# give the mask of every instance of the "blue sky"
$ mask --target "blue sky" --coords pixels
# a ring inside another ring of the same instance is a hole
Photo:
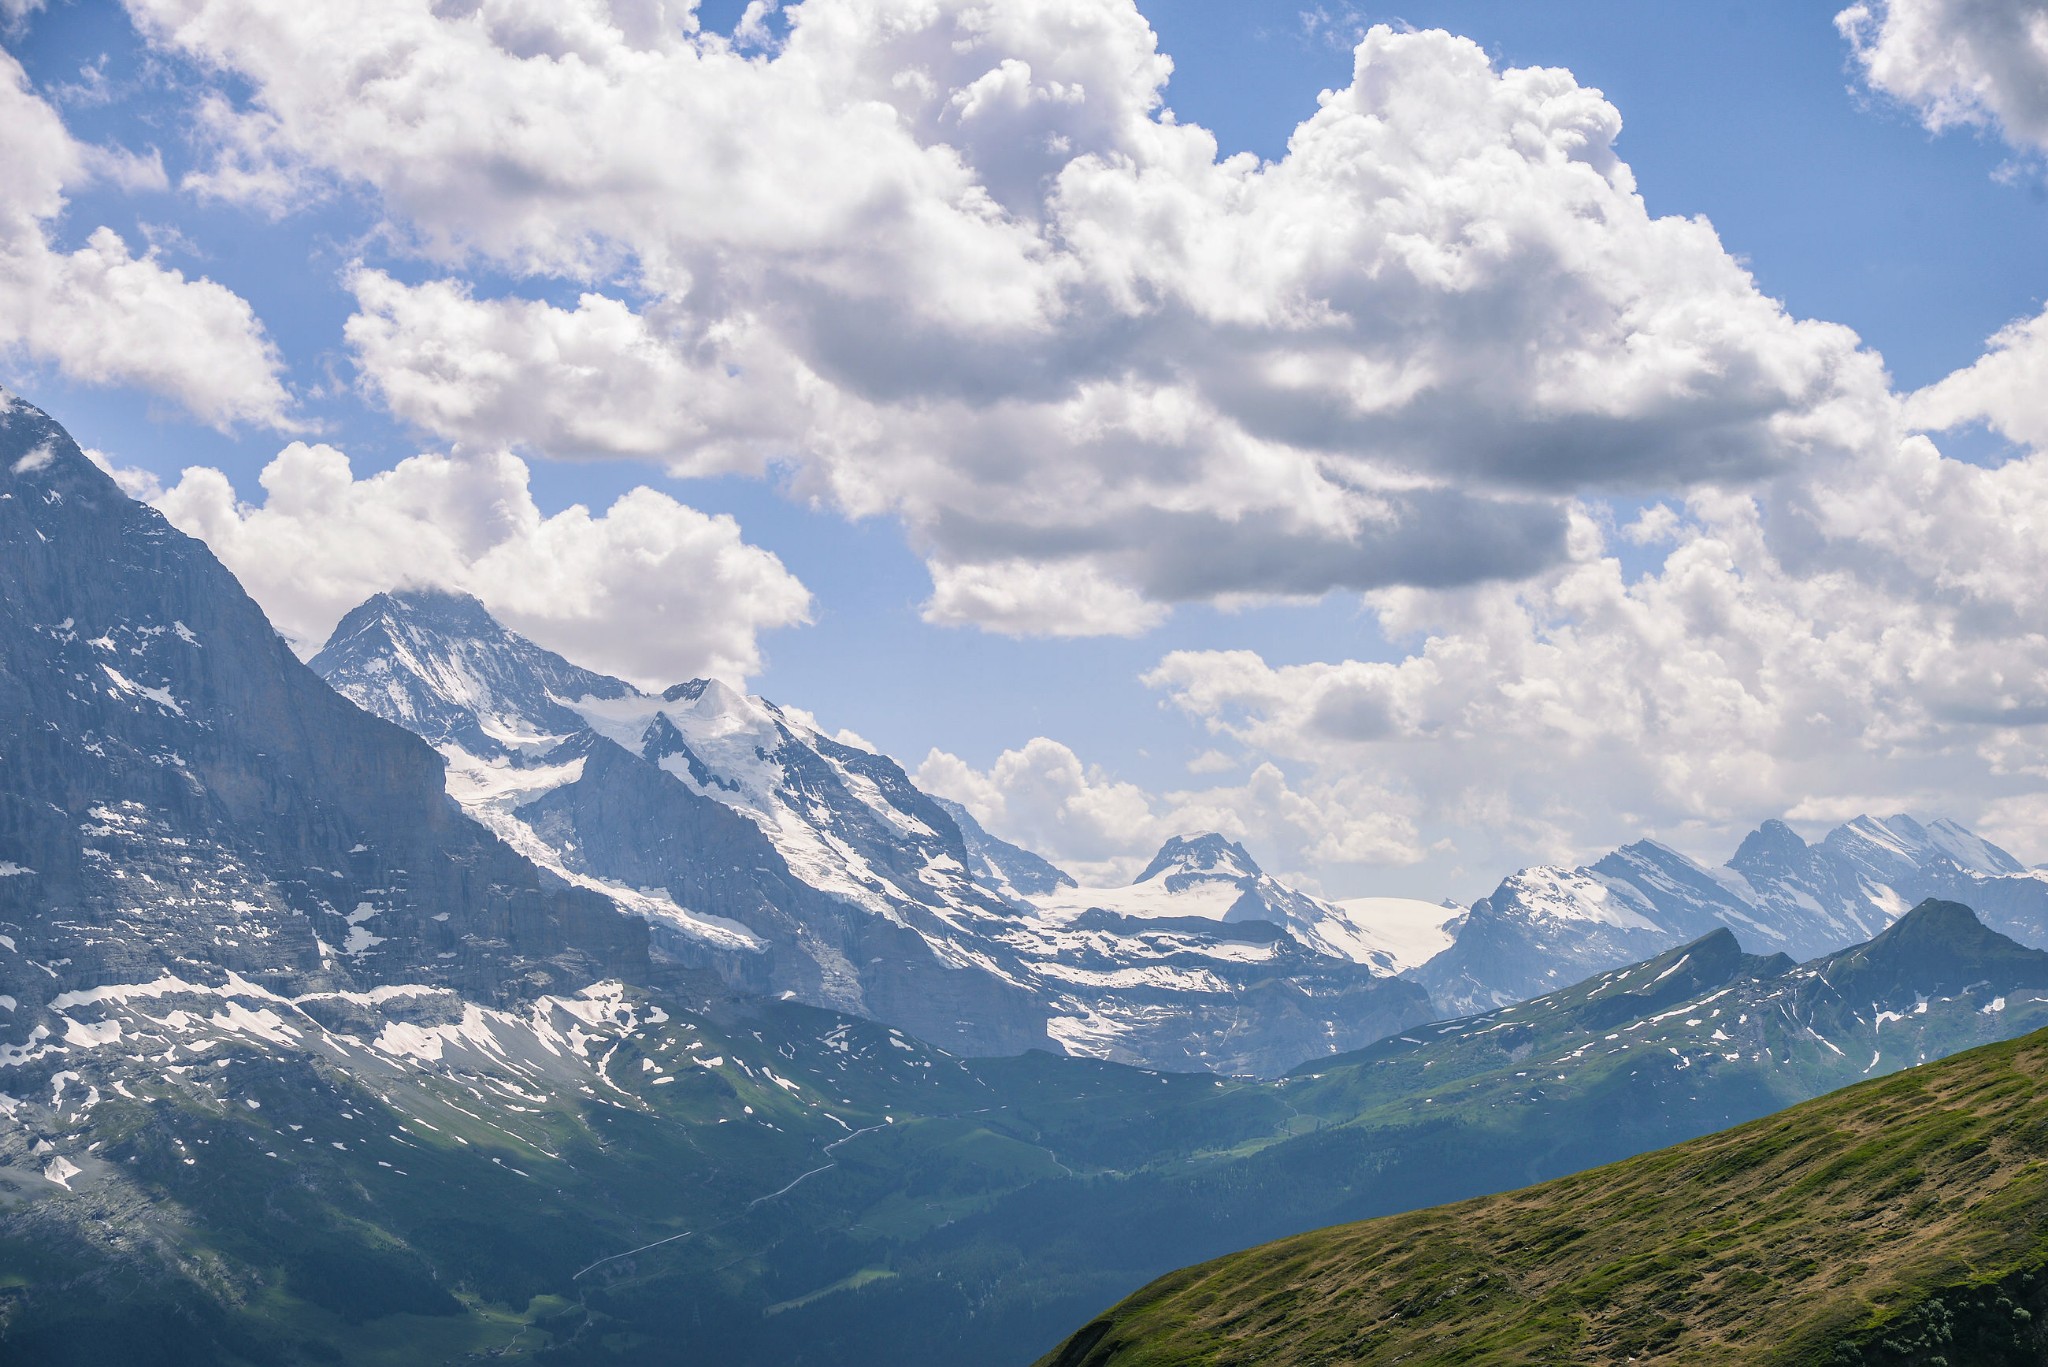
[[[1459,521],[1497,507],[1560,519],[1568,501],[1605,534],[1406,601],[1266,568],[1200,592],[1202,551],[1159,568],[1144,548],[1076,562],[1044,524],[961,533],[1003,494],[930,495],[1002,432],[932,425],[920,399],[888,451],[918,447],[933,467],[902,475],[813,455],[792,435],[759,463],[678,455],[657,433],[649,457],[567,450],[518,428],[421,417],[344,328],[368,306],[351,272],[381,271],[408,304],[450,281],[471,301],[531,301],[571,318],[588,292],[652,320],[686,298],[649,265],[683,229],[635,238],[638,204],[562,232],[614,233],[625,262],[521,260],[566,241],[542,231],[502,248],[445,186],[408,189],[400,143],[364,150],[279,93],[297,61],[316,74],[346,52],[240,40],[260,1],[119,6],[13,3],[6,46],[76,143],[161,157],[162,175],[71,175],[62,214],[38,221],[49,251],[73,253],[103,224],[161,267],[232,290],[276,349],[284,407],[226,422],[165,365],[95,366],[32,331],[0,352],[0,381],[46,407],[113,462],[172,487],[188,465],[219,469],[242,500],[259,501],[258,473],[294,438],[345,450],[358,482],[419,453],[519,451],[539,520],[579,503],[600,514],[639,485],[738,524],[731,537],[662,506],[643,525],[546,563],[552,587],[507,588],[501,615],[579,660],[653,678],[702,658],[893,753],[1006,833],[1108,878],[1183,824],[1223,824],[1269,864],[1337,894],[1479,895],[1517,862],[1582,856],[1645,834],[1719,857],[1756,820],[1789,813],[1811,832],[1870,803],[1977,820],[2028,858],[2048,858],[2037,727],[2006,725],[2043,686],[2037,613],[2022,564],[1958,521],[1955,547],[1905,524],[1934,480],[2007,530],[2026,522],[2036,441],[2007,384],[1949,390],[1943,421],[1770,447],[1759,425],[1726,471],[1696,469],[1695,430],[1727,419],[1663,399],[1644,410],[1631,474],[1471,474],[1455,420],[1417,416],[1399,477],[1479,500],[1416,513],[1455,562],[1495,534]],[[1174,65],[1164,104],[1235,152],[1278,163],[1321,90],[1343,90],[1369,26],[1446,31],[1476,41],[1496,72],[1547,65],[1602,93],[1624,122],[1614,146],[1650,219],[1699,216],[1786,315],[1853,328],[1871,371],[1829,399],[1728,397],[1729,411],[1880,411],[1974,364],[1999,329],[2040,316],[2048,284],[2048,183],[2024,102],[1957,109],[1910,44],[1952,6],[1880,3],[1853,38],[1830,5],[1440,4],[1315,6],[1154,0],[1136,8]],[[287,626],[321,617],[302,580],[481,574],[456,551],[422,569],[387,551],[295,566],[289,529],[235,525],[216,547]],[[1008,615],[1008,584],[937,611],[929,564],[974,565],[992,543],[1025,547],[1011,566],[1077,565],[1117,586],[1101,619],[1061,621],[1060,592]],[[635,577],[622,569],[597,608],[562,606],[564,566],[639,554],[667,527],[692,545]],[[1619,593],[1648,575],[1635,625],[1601,638],[1603,612],[1558,576],[1588,556],[1617,565]],[[1617,316],[1674,308],[1707,266],[1646,261],[1649,237],[1621,249],[1642,280]],[[728,263],[762,315],[788,304],[745,259],[747,238],[687,267],[694,288]],[[1037,71],[1090,61],[1020,28],[981,40],[990,67],[1016,42]],[[739,428],[773,419],[788,399],[728,362]],[[895,266],[838,264],[885,334]],[[219,169],[252,145],[285,190],[222,189]],[[744,40],[757,62],[790,68],[786,11]],[[899,379],[855,362],[845,387],[890,412]],[[1533,592],[1530,665],[1497,617]],[[1828,346],[1786,324],[1755,344],[1755,357]],[[1936,441],[1942,464],[1901,474],[1897,441]],[[801,176],[760,192],[801,218],[812,188]],[[1128,41],[1127,3],[1066,4],[1106,14],[1103,43]],[[1813,633],[1813,653],[1767,662],[1791,620]],[[1725,564],[1719,590],[1681,580],[1690,556]],[[731,35],[745,7],[703,5],[704,31]],[[1502,277],[1502,329],[1523,326],[1518,282]],[[1680,387],[1710,397],[1749,351]],[[1901,481],[1893,512],[1842,495]],[[970,150],[970,170],[997,187],[1004,155]],[[1671,508],[1678,531],[1623,530],[1653,508]],[[1261,566],[1296,554],[1285,535],[1245,552]],[[1056,320],[1041,347],[1050,366],[1073,363]],[[198,491],[187,487],[172,516],[201,531]],[[811,594],[807,623],[790,623],[790,576]],[[1971,724],[1954,693],[2003,699]],[[1729,670],[1707,693],[1688,650]],[[1895,615],[1925,636],[1910,650],[1885,633]],[[1426,78],[1424,49],[1410,45],[1399,80]],[[1078,461],[1121,461],[1115,442],[1076,450]],[[604,647],[674,631],[668,650]],[[1673,678],[1614,693],[1613,675]],[[733,566],[735,589],[691,587]],[[1374,593],[1404,593],[1405,560]],[[1887,517],[1915,547],[1884,546]],[[1853,605],[1826,576],[1869,589]],[[1612,417],[1597,383],[1582,401]]]

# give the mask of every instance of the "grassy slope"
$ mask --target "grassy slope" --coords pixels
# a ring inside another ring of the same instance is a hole
[[[2048,1255],[2048,1031],[1842,1091],[1733,1130],[1525,1190],[1304,1235],[1173,1273],[1105,1313],[1044,1361],[1047,1367],[1190,1367],[1194,1364],[1449,1363],[1820,1363],[1941,1360],[1899,1339],[1924,1330],[1925,1306],[1987,1305],[2001,1323],[1964,1327],[2027,1341],[2013,1361],[2040,1361],[2023,1290]],[[1998,1361],[1982,1351],[1952,1361]]]

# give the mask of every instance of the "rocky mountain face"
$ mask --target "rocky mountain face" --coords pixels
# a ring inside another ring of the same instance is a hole
[[[1629,845],[1584,868],[1528,868],[1508,877],[1491,896],[1474,904],[1450,948],[1409,973],[1447,1014],[1476,1011],[1519,1001],[1596,972],[1625,964],[1724,927],[1752,949],[1806,959],[1876,936],[1919,900],[1932,897],[1967,903],[1992,926],[2026,945],[2048,946],[2048,878],[1951,821],[1921,822],[1902,814],[1888,818],[1858,817],[1810,845],[1782,821],[1769,821],[1745,839],[1726,865],[1712,870],[1653,840]]]
[[[1180,866],[1187,852],[1170,845],[1152,876],[1163,896],[1194,899],[1172,915],[1130,917],[1037,856],[992,837],[962,811],[919,790],[895,760],[821,729],[806,714],[699,679],[653,694],[581,669],[503,629],[473,599],[415,592],[377,596],[347,616],[312,665],[343,695],[432,741],[447,760],[449,790],[475,818],[539,864],[645,918],[664,957],[716,973],[731,986],[888,1021],[959,1053],[1000,1054],[1041,1047],[1147,1065],[1273,1074],[1311,1056],[1360,1045],[1429,1013],[1423,992],[1390,976],[1397,965],[1343,953],[1315,931],[1319,916],[1340,914],[1263,876],[1240,849],[1229,866]],[[1227,904],[1208,907],[1227,883]]]
[[[48,1033],[47,1004],[64,994],[171,976],[216,985],[231,975],[278,991],[349,991],[400,981],[448,988],[476,1001],[501,1002],[649,971],[646,930],[600,897],[563,887],[467,818],[445,796],[440,758],[414,736],[350,706],[293,656],[240,586],[203,546],[123,494],[44,413],[3,394],[0,401],[0,737],[0,1035],[24,1044]]]
[[[1076,886],[1075,879],[1041,856],[994,836],[985,830],[963,804],[935,796],[934,801],[956,822],[970,858],[969,871],[975,881],[1017,903]]]

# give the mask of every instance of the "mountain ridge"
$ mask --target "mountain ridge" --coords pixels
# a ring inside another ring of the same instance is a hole
[[[11,568],[0,611],[0,860],[17,872],[0,879],[0,915],[11,945],[0,959],[0,989],[17,1005],[0,1030],[18,1037],[39,1004],[64,991],[90,988],[165,953],[196,974],[241,973],[255,981],[341,987],[406,979],[443,983],[494,1001],[614,975],[647,978],[646,935],[600,900],[554,883],[447,802],[439,757],[414,736],[349,706],[288,651],[255,604],[204,546],[119,491],[47,414],[13,398],[0,411],[0,540]]]
[[[692,680],[653,694],[589,673],[507,631],[472,601],[403,592],[379,596],[351,613],[315,662],[340,693],[437,743],[448,763],[449,790],[471,813],[532,859],[648,918],[661,952],[738,990],[788,993],[817,1005],[882,1018],[962,1053],[999,1054],[1040,1047],[1134,1063],[1273,1075],[1310,1055],[1357,1045],[1429,1014],[1428,998],[1383,960],[1362,962],[1316,931],[1328,908],[1262,875],[1239,849],[1234,914],[1151,922],[1050,915],[1047,908],[1092,896],[1049,862],[992,836],[966,813],[921,791],[895,760],[821,730],[803,714],[711,680]],[[1163,881],[1214,884],[1217,866],[1160,874]],[[1273,919],[1282,933],[1253,937],[1221,921]]]
[[[1634,842],[1576,869],[1534,865],[1507,876],[1490,896],[1474,903],[1452,947],[1405,975],[1427,987],[1438,1006],[1453,1015],[1507,1004],[1726,926],[1752,947],[1805,959],[1869,939],[1927,896],[1959,901],[1975,906],[1992,925],[2030,945],[2048,945],[2048,880],[2004,851],[1945,818],[1925,825],[1903,814],[1887,818],[1857,816],[1810,845],[1784,822],[1773,818],[1745,837],[1728,863],[1714,870],[1652,839]]]

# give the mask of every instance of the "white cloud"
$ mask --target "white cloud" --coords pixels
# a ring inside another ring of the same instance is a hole
[[[12,55],[0,50],[0,183],[7,187],[0,209],[0,357],[55,365],[68,379],[96,385],[132,385],[173,399],[199,418],[221,427],[246,422],[289,428],[290,399],[279,378],[282,362],[246,300],[211,280],[188,278],[150,253],[137,257],[113,229],[99,226],[76,251],[54,246],[49,232],[66,205],[66,189],[96,178],[134,187],[162,186],[163,172],[157,161],[81,145],[70,136],[57,112],[31,90],[25,71]]]
[[[922,612],[925,621],[940,625],[974,625],[1012,635],[1135,635],[1161,622],[1166,610],[1084,560],[1046,564],[1021,557],[988,564],[957,565],[935,560],[931,566],[934,589]]]
[[[1975,363],[1912,395],[1907,402],[1907,417],[1926,430],[1946,430],[1981,421],[2013,442],[2048,449],[2048,387],[2042,380],[2048,373],[2048,311],[2034,318],[2017,321],[1990,338],[1986,353]]]
[[[913,776],[921,788],[963,803],[995,834],[1046,854],[1084,880],[1112,880],[1133,873],[1171,831],[1154,811],[1154,800],[1144,789],[1086,764],[1065,744],[1039,736],[1019,748],[1004,751],[986,771],[977,770],[957,756],[934,748]]]
[[[2039,151],[2048,147],[2048,13],[2037,0],[1874,0],[1845,8],[1835,19],[1871,87],[1911,107],[1929,130],[1938,131],[1960,126],[1994,129],[2015,147]]]
[[[415,456],[386,471],[357,479],[346,456],[332,447],[294,442],[264,469],[262,503],[242,504],[221,471],[195,467],[151,500],[180,528],[206,540],[283,631],[304,649],[316,648],[343,613],[374,593],[407,584],[473,592],[507,625],[578,662],[655,687],[702,674],[739,679],[760,668],[760,633],[808,620],[810,595],[773,554],[745,542],[733,518],[707,515],[646,487],[633,489],[599,516],[579,505],[544,517],[531,497],[525,463],[507,453],[471,457]]]
[[[856,515],[895,515],[934,572],[930,620],[1052,635],[1142,630],[1174,603],[1520,578],[1560,559],[1573,494],[1747,481],[1865,441],[1883,410],[1884,377],[1846,328],[1791,319],[1723,249],[1705,220],[1650,217],[1615,149],[1619,114],[1563,70],[1495,70],[1477,45],[1439,33],[1366,32],[1349,85],[1326,93],[1277,163],[1219,154],[1212,135],[1162,112],[1169,64],[1131,0],[812,0],[782,8],[789,36],[765,52],[700,33],[687,7],[404,0],[317,7],[272,0],[129,0],[145,33],[245,80],[251,100],[206,106],[218,163],[196,187],[273,206],[341,184],[374,192],[399,236],[452,273],[420,285],[359,271],[349,339],[365,382],[396,414],[445,440],[564,456],[658,453],[682,473],[785,468],[797,491]],[[459,274],[474,267],[579,282],[576,305],[481,295]]]
[[[1531,859],[1576,859],[1648,831],[1720,858],[1755,820],[1780,813],[1915,808],[2004,821],[2048,788],[2048,556],[2036,529],[2048,523],[2048,455],[2035,453],[1990,470],[1943,457],[1925,437],[1903,437],[1875,456],[1816,467],[1754,495],[1696,491],[1684,507],[1617,530],[1591,509],[1577,515],[1570,560],[1524,584],[1449,591],[1387,590],[1369,598],[1385,636],[1409,646],[1397,659],[1273,666],[1250,650],[1169,653],[1145,680],[1206,729],[1288,766],[1308,792],[1327,776],[1374,772],[1405,799],[1426,841],[1450,837],[1469,868],[1498,870]],[[1617,539],[1667,545],[1661,564],[1631,577],[1614,551]]]
[[[1115,885],[1135,875],[1168,837],[1216,830],[1240,842],[1270,870],[1306,865],[1402,865],[1422,857],[1411,816],[1391,793],[1359,774],[1320,776],[1310,791],[1298,790],[1276,763],[1257,763],[1241,784],[1155,794],[1088,764],[1065,744],[1039,736],[1018,749],[1006,750],[985,770],[977,770],[960,757],[934,748],[914,775],[921,787],[963,803],[992,832],[1045,854],[1088,885]]]

